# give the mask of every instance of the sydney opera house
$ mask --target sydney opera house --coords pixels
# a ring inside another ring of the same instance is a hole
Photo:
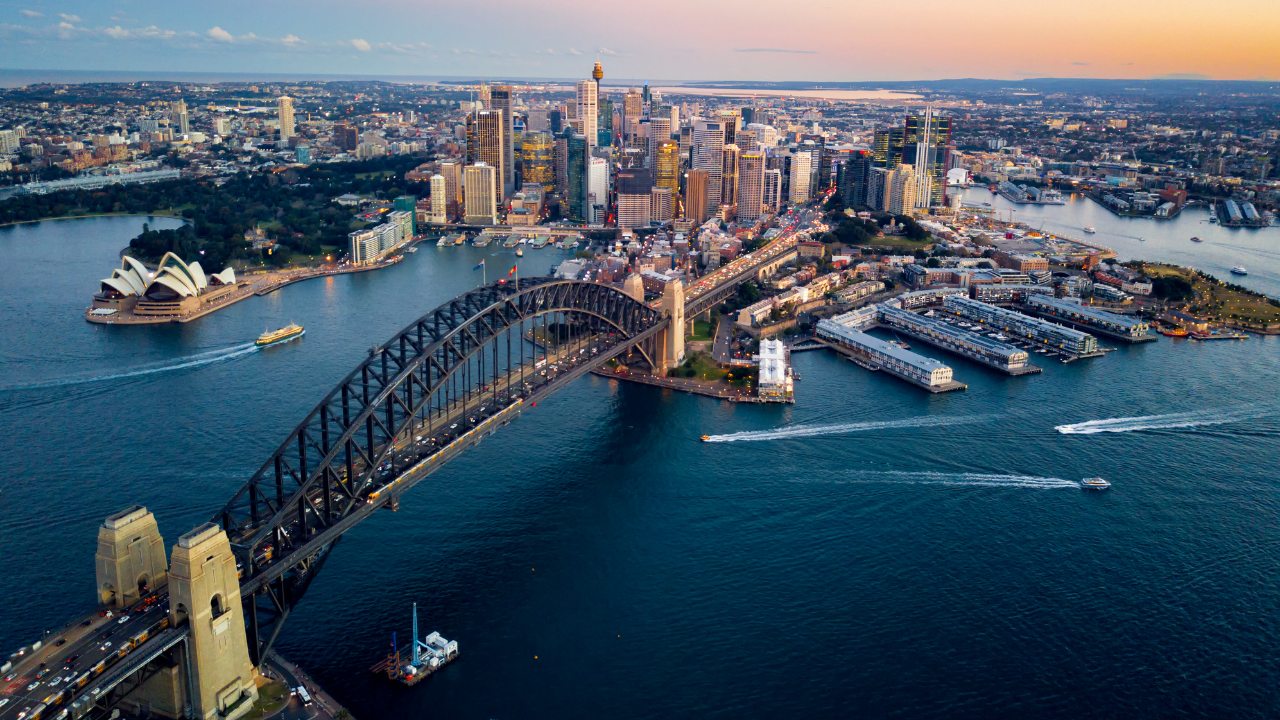
[[[124,312],[147,316],[180,316],[196,311],[205,303],[212,301],[232,291],[236,284],[233,268],[226,268],[220,273],[206,274],[198,262],[186,263],[172,253],[166,253],[153,273],[137,260],[123,255],[121,267],[101,282],[100,291],[94,296],[92,313],[102,315]]]

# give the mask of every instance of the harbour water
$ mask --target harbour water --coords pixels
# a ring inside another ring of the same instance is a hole
[[[1018,205],[982,186],[961,191],[964,204],[980,205],[986,201],[1005,219],[1011,218],[1047,232],[1100,244],[1115,249],[1121,260],[1136,259],[1167,262],[1200,269],[1220,278],[1280,299],[1280,227],[1252,228],[1229,228],[1208,222],[1209,210],[1204,205],[1188,207],[1174,219],[1166,220],[1118,216],[1082,194],[1063,194],[1065,205]],[[1232,276],[1229,271],[1236,266],[1245,266],[1250,274],[1246,277]],[[1084,234],[1083,229],[1090,226],[1096,228],[1096,234]],[[1202,243],[1191,242],[1190,237],[1201,237]]]
[[[1280,337],[1206,344],[1164,339],[1069,365],[1047,362],[1042,375],[1014,378],[932,349],[970,389],[938,396],[821,352],[796,354],[796,405],[733,405],[587,375],[406,494],[398,512],[382,512],[349,532],[286,626],[278,647],[362,718],[831,717],[1041,718],[1202,716],[1269,719],[1280,709],[1279,481],[1274,470],[1280,454]],[[155,511],[167,542],[211,516],[315,403],[377,342],[478,281],[477,261],[506,274],[512,250],[426,245],[391,269],[301,283],[184,325],[124,329],[88,325],[79,314],[144,218],[111,218],[0,229],[0,248],[11,268],[0,285],[0,576],[0,644],[14,649],[91,606],[95,530],[105,513],[139,502]],[[462,658],[411,689],[367,672],[407,631],[415,600],[424,626],[460,642]],[[252,338],[293,321],[308,330],[299,341],[257,351]],[[549,248],[525,252],[521,274],[537,274],[568,253]],[[1114,483],[1107,493],[1083,493],[1076,481],[1096,474]],[[1249,277],[1280,277],[1280,263],[1257,256]]]

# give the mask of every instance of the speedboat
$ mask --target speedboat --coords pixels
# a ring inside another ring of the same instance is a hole
[[[701,435],[700,440],[704,442],[709,441],[710,437],[709,435]]]
[[[1112,485],[1106,480],[1100,477],[1083,478],[1080,482],[1081,488],[1088,490],[1108,490]]]
[[[1235,266],[1230,271],[1231,273],[1237,275],[1244,276],[1248,274],[1248,271],[1244,267],[1240,266]]]
[[[1194,236],[1190,238],[1191,242],[1198,243],[1204,242],[1198,237],[1194,237]]]
[[[1091,226],[1087,226],[1083,228],[1084,233],[1092,234],[1096,233],[1096,229]]]

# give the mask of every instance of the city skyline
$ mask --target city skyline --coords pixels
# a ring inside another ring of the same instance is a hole
[[[1029,77],[1260,80],[1280,78],[1280,58],[1267,52],[1280,16],[1280,7],[1257,0],[1236,0],[1228,10],[1207,15],[1188,0],[1090,8],[1061,11],[1033,10],[1001,0],[976,13],[969,7],[928,0],[919,10],[931,20],[912,27],[911,52],[905,52],[899,34],[860,31],[893,22],[890,7],[826,7],[810,0],[788,7],[788,17],[818,16],[826,19],[800,33],[779,32],[774,24],[753,21],[770,13],[770,7],[745,8],[709,3],[693,7],[663,2],[638,18],[624,8],[573,3],[551,4],[532,14],[519,8],[522,23],[494,27],[482,34],[448,32],[448,27],[466,27],[468,7],[387,1],[362,4],[358,11],[344,4],[179,7],[143,0],[103,6],[80,1],[18,3],[0,11],[0,65],[16,69],[229,72],[275,71],[344,74],[462,75],[580,77],[596,57],[606,64],[606,81],[655,78],[689,81],[899,81],[972,77],[1010,80]],[[501,1],[490,8],[500,17],[518,8]],[[1095,20],[1105,9],[1106,23]],[[680,16],[678,24],[661,20]]]

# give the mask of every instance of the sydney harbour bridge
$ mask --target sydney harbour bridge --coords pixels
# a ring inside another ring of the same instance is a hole
[[[116,705],[166,717],[236,718],[249,710],[256,695],[255,678],[288,618],[347,531],[382,507],[397,508],[400,495],[481,440],[587,372],[611,362],[661,373],[682,361],[686,318],[705,313],[731,295],[742,282],[759,278],[796,256],[795,236],[787,235],[691,287],[688,297],[680,280],[669,281],[658,299],[646,303],[638,275],[621,288],[597,283],[541,278],[483,285],[434,309],[376,348],[313,408],[211,521],[180,537],[168,563],[153,515],[137,506],[108,517],[99,531],[95,566],[99,609],[71,627],[57,647],[35,644],[7,662],[2,673],[19,697],[0,711],[0,719],[24,717],[106,717]],[[38,687],[45,667],[59,668],[56,688]]]

